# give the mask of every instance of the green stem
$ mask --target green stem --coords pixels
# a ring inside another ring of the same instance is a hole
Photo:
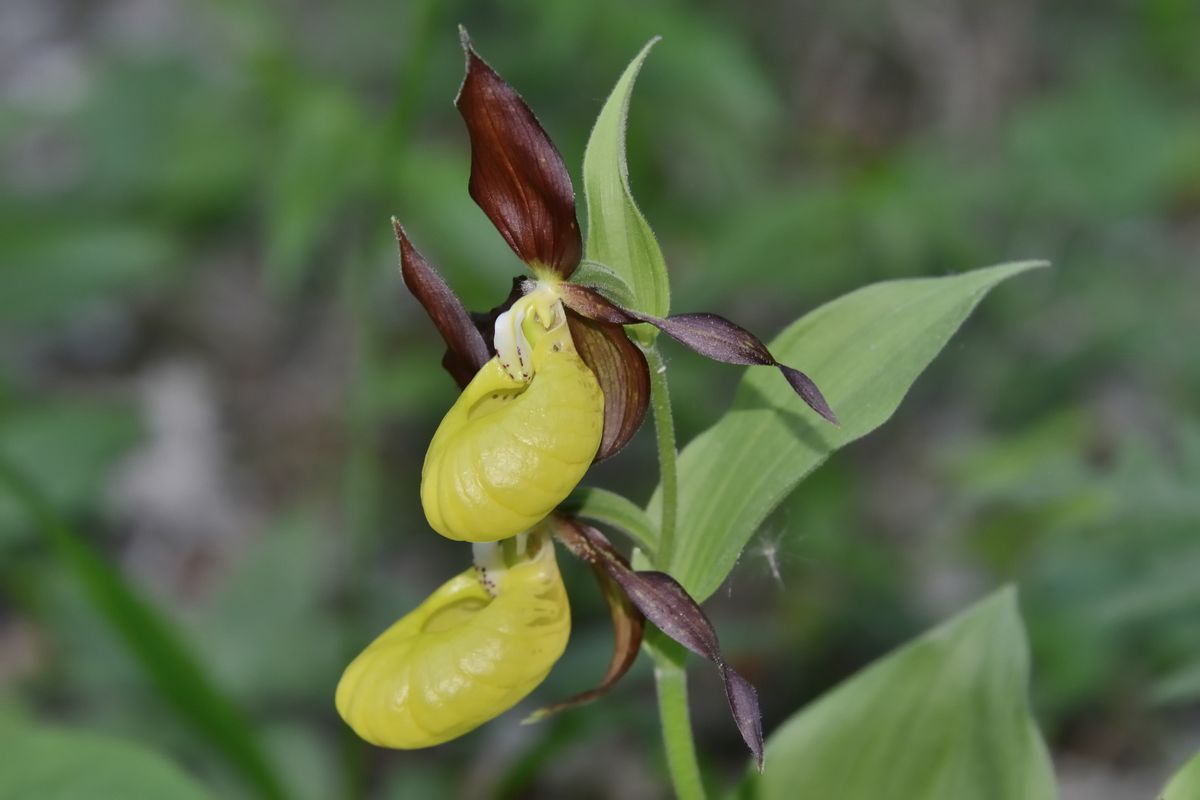
[[[654,659],[658,706],[669,773],[676,795],[684,800],[702,800],[705,796],[690,720],[686,674],[687,651],[655,630],[648,639],[647,646]],[[677,450],[665,363],[656,347],[644,348],[650,373],[651,400],[660,467],[662,498],[660,531],[657,548],[653,555],[655,566],[669,572],[673,551],[677,509]]]
[[[668,769],[676,796],[682,800],[704,800],[705,794],[694,743],[689,712],[686,667],[687,654],[685,650],[656,631],[655,640],[650,649],[654,657],[658,705]]]
[[[673,557],[677,507],[677,455],[675,433],[665,364],[656,346],[644,349],[650,373],[651,404],[655,428],[659,462],[662,497],[659,539],[654,555],[655,564],[660,570],[668,571]]]

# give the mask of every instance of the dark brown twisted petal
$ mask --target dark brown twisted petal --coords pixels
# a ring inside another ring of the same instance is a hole
[[[520,95],[477,55],[464,28],[459,30],[467,60],[466,75],[455,103],[466,123],[471,143],[472,157],[469,193],[520,258],[534,269],[547,268],[564,278],[572,274],[582,257],[582,241],[576,215],[573,185],[559,152]]]
[[[442,364],[461,388],[466,386],[475,374],[491,357],[490,348],[475,326],[470,315],[442,278],[412,245],[399,222],[393,218],[393,226],[399,247],[402,277],[406,286],[426,311],[440,333],[448,348]]]
[[[604,394],[604,425],[601,443],[595,461],[606,459],[622,449],[638,430],[646,414],[649,400],[649,372],[644,353],[626,336],[623,326],[592,320],[568,310],[567,317],[572,338],[581,357],[596,377]]]
[[[703,611],[676,580],[666,573],[654,571],[635,571],[606,538],[596,529],[571,517],[555,513],[551,518],[556,535],[573,553],[594,565],[600,564],[623,590],[634,605],[665,634],[693,652],[715,663],[723,681],[731,714],[760,771],[763,766],[763,739],[760,710],[755,689],[724,660],[715,631]]]
[[[580,315],[606,323],[627,325],[641,322],[650,324],[701,355],[720,362],[742,365],[764,365],[777,367],[804,402],[828,421],[836,425],[837,419],[816,384],[805,374],[776,360],[761,340],[740,326],[715,314],[705,313],[679,314],[662,319],[617,306],[593,288],[565,283],[559,287],[564,303]]]
[[[590,702],[604,695],[630,668],[636,659],[644,632],[645,618],[631,602],[623,589],[609,574],[607,568],[593,560],[589,562],[609,608],[614,630],[614,652],[605,676],[598,686],[536,711],[527,718],[524,722],[535,722],[555,713]],[[617,553],[618,558],[625,559]]]

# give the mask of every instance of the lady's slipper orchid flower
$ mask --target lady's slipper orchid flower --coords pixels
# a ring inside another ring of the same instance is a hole
[[[523,315],[522,297],[535,296],[537,306],[563,309],[574,351],[592,373],[603,395],[602,435],[594,459],[611,457],[629,441],[645,417],[649,396],[648,368],[642,351],[626,336],[623,325],[650,324],[702,355],[725,363],[775,365],[807,404],[831,422],[837,420],[814,383],[803,372],[778,363],[761,341],[741,327],[714,314],[680,314],[663,319],[620,307],[594,287],[568,282],[583,258],[573,186],[561,156],[521,96],[477,55],[463,31],[468,70],[455,102],[467,125],[472,152],[469,192],[516,254],[528,265],[536,280],[517,278],[508,302],[491,315],[469,315],[396,224],[404,281],[435,321],[450,350],[443,363],[462,387],[481,374],[486,385],[506,386],[496,367],[483,368],[493,352],[509,378],[534,386],[538,381],[520,335],[528,327],[505,313]],[[502,444],[492,438],[488,452],[494,466],[484,466],[480,449],[471,457],[462,432],[464,399],[460,399],[443,423],[427,455],[423,475],[422,499],[430,526],[452,539],[499,539],[519,532],[517,520],[535,515],[527,485],[514,474],[500,477],[501,464],[518,465],[531,475],[549,436],[574,437],[565,428],[548,426],[533,442],[521,443],[525,430]],[[568,494],[546,485],[539,510],[546,515]],[[431,501],[447,499],[455,475],[461,475],[460,501],[431,508]],[[478,527],[489,511],[501,508],[517,512],[499,515],[496,525]],[[490,419],[492,425],[519,415],[516,411]],[[485,481],[480,474],[487,469],[496,481]],[[464,460],[476,462],[463,474]],[[469,388],[463,397],[482,394]],[[583,472],[570,471],[577,482]]]
[[[442,364],[464,391],[438,427],[425,457],[420,495],[430,526],[447,538],[475,542],[476,567],[455,577],[379,637],[347,669],[337,690],[337,710],[363,739],[386,747],[427,747],[461,735],[516,704],[544,678],[565,647],[570,624],[567,600],[555,563],[549,533],[593,567],[611,611],[616,635],[615,651],[601,685],[534,714],[540,716],[596,698],[625,673],[636,658],[647,618],[668,636],[717,665],[736,724],[761,768],[763,748],[757,697],[751,685],[723,661],[714,630],[697,604],[671,576],[657,571],[635,571],[599,531],[555,510],[594,462],[615,454],[632,438],[646,414],[650,382],[645,354],[626,334],[624,326],[648,323],[702,355],[726,363],[777,366],[803,401],[831,423],[837,419],[809,377],[777,361],[759,339],[735,324],[713,314],[686,314],[660,318],[620,306],[595,287],[570,282],[584,255],[572,184],[559,153],[523,99],[477,55],[463,31],[468,70],[456,102],[469,130],[472,154],[469,193],[535,277],[515,279],[510,297],[489,314],[470,314],[394,220],[404,282],[431,317],[448,348]]]
[[[497,546],[492,546],[495,566],[469,569],[442,585],[417,608],[387,629],[350,664],[337,687],[336,706],[341,716],[362,739],[377,745],[400,749],[424,748],[456,738],[514,706],[540,684],[566,647],[570,626],[568,602],[549,537],[541,533],[529,536],[529,551],[515,565],[505,568]]]
[[[449,538],[477,542],[505,539],[528,530],[546,517],[573,490],[594,459],[602,437],[604,398],[593,374],[577,353],[560,299],[546,288],[521,297],[495,321],[495,340],[498,353],[478,371],[443,420],[429,446],[422,475],[421,498],[428,521],[437,532]]]

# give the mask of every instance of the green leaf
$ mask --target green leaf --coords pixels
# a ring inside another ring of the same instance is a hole
[[[606,266],[597,262],[584,260],[570,278],[572,282],[597,289],[606,297],[618,305],[627,308],[634,306],[635,302],[633,291],[626,281]]]
[[[599,114],[585,151],[583,167],[583,179],[588,218],[586,249],[587,258],[605,265],[632,288],[634,309],[662,318],[669,312],[669,285],[665,263],[655,236],[635,203],[630,188],[625,153],[625,133],[631,92],[638,73],[651,48],[659,39],[649,41],[626,69]]]
[[[1198,753],[1190,759],[1170,781],[1160,796],[1160,800],[1194,800],[1200,796],[1200,753]]]
[[[836,429],[808,411],[774,369],[750,369],[741,382],[732,409],[684,448],[679,457],[678,540],[669,571],[700,601],[712,594],[730,572],[748,541],[769,514],[805,476],[839,448],[871,432],[891,416],[909,388],[987,292],[1003,280],[1045,263],[1020,261],[952,276],[882,282],[850,293],[815,310],[791,325],[769,347],[778,359],[811,375],[842,422]],[[655,519],[661,502],[661,488],[651,500],[649,514]]]
[[[69,527],[53,510],[35,487],[16,469],[0,457],[0,488],[10,493],[27,514],[66,570],[80,583],[92,605],[124,643],[161,696],[175,709],[181,719],[227,758],[230,763],[261,796],[274,799],[285,795],[248,722],[237,707],[215,686],[202,665],[167,620],[131,586],[85,539]]]
[[[788,720],[768,739],[765,772],[748,778],[740,789],[743,798],[837,798],[841,800],[1039,800],[1056,797],[1053,768],[1029,709],[1027,697],[1029,653],[1013,590],[1008,588],[989,597],[869,667]]]
[[[645,511],[623,496],[604,489],[589,487],[582,487],[574,491],[562,505],[563,510],[577,517],[589,519],[620,530],[629,536],[637,546],[649,552],[653,552],[658,536],[657,528]]]
[[[128,800],[132,798],[153,798],[157,800],[203,800],[209,794],[176,766],[158,754],[128,742],[84,732],[26,727],[0,728],[0,800],[24,800],[31,797],[40,800]]]

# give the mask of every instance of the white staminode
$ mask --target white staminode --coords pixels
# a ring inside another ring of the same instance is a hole
[[[503,556],[502,542],[477,542],[472,544],[473,560],[481,582],[488,594],[495,598],[498,578],[508,569]]]
[[[472,544],[473,560],[481,582],[486,590],[492,597],[496,596],[498,578],[508,569],[510,560],[519,560],[525,557],[529,543],[529,531],[525,531],[509,539],[495,542],[477,542]],[[505,551],[506,547],[510,550],[507,557]]]
[[[561,311],[560,301],[555,293],[547,286],[539,286],[531,292],[518,299],[509,309],[498,316],[495,322],[493,343],[501,364],[507,373],[515,380],[526,381],[532,379],[532,347],[524,332],[524,322],[530,314],[543,327],[548,330],[558,324]]]

